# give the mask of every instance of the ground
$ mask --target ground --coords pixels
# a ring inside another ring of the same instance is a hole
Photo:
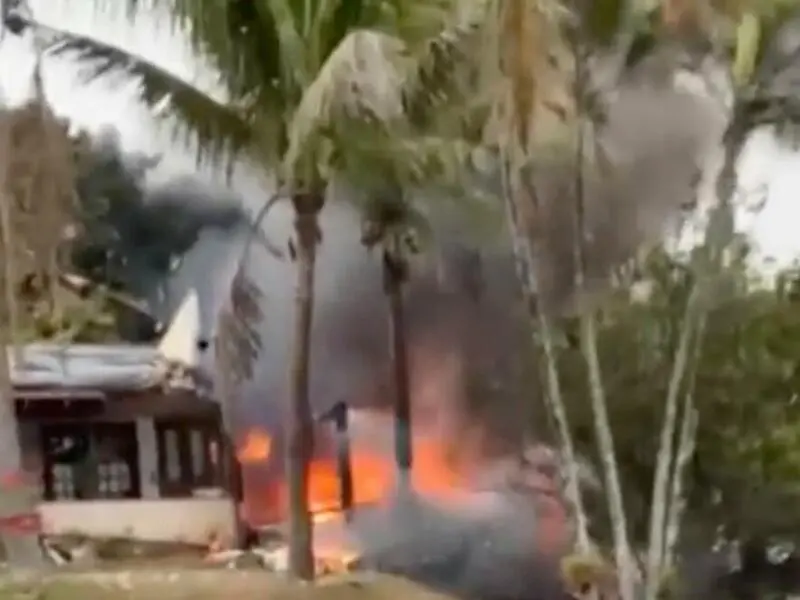
[[[179,570],[153,569],[130,569],[114,571],[77,572],[63,572],[42,576],[6,573],[0,576],[0,600],[171,600],[218,600],[232,598],[239,600],[261,600],[266,597],[273,600],[448,600],[446,597],[407,581],[383,575],[365,573],[331,576],[321,579],[314,585],[290,583],[283,577],[261,571],[183,569]]]

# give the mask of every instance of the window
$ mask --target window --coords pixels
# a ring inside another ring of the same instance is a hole
[[[107,423],[71,424],[48,425],[42,426],[42,436],[44,463],[44,483],[45,497],[49,500],[69,499],[80,500],[140,497],[138,463],[138,449],[135,427],[132,423],[115,424]]]
[[[216,455],[216,449],[220,439],[219,429],[215,421],[176,421],[156,421],[159,481],[162,496],[190,496],[194,489],[219,486],[222,482],[222,471]]]

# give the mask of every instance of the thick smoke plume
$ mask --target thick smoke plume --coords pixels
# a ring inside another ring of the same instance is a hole
[[[419,412],[444,412],[455,431],[472,420],[488,424],[497,440],[521,440],[520,414],[533,418],[522,389],[531,382],[531,369],[523,349],[526,342],[524,319],[509,252],[486,249],[464,236],[454,241],[452,217],[439,215],[434,219],[435,259],[415,268],[406,295],[413,387]],[[726,118],[718,99],[633,73],[608,98],[606,117],[596,136],[609,164],[605,172],[588,174],[586,182],[588,289],[595,297],[603,291],[614,268],[634,258],[643,246],[660,242],[692,207],[701,170],[719,142]],[[342,398],[357,406],[391,406],[392,398],[388,360],[387,315],[377,258],[368,257],[357,245],[357,219],[329,218],[334,227],[325,230],[319,274],[325,288],[318,296],[312,364],[314,401],[321,411]],[[543,212],[531,231],[542,238],[538,284],[544,307],[556,314],[573,311],[580,299],[575,286],[574,167],[572,157],[566,156],[538,165],[533,175]],[[427,380],[443,376],[444,366],[459,373],[449,393],[433,398]],[[268,352],[286,351],[290,331],[283,327],[279,336],[272,325]],[[266,366],[269,389],[285,378],[273,369],[286,358]],[[347,212],[335,198],[326,211]],[[331,250],[337,243],[346,255],[332,256]],[[641,69],[655,68],[645,62]],[[268,296],[278,294],[271,287]],[[281,397],[277,391],[267,397]]]
[[[125,152],[118,131],[108,126],[90,139],[83,160],[77,185],[81,201],[83,234],[75,253],[75,266],[91,279],[124,289],[128,293],[145,301],[157,322],[167,323],[189,289],[194,288],[202,298],[210,300],[217,292],[214,279],[206,276],[220,267],[229,252],[249,232],[249,217],[238,197],[230,191],[214,189],[196,177],[174,176],[161,183],[151,184],[149,175],[159,167],[159,157]],[[156,332],[134,331],[136,327],[122,333],[137,341],[149,341]],[[203,323],[213,322],[215,302],[201,302]]]
[[[538,287],[542,304],[550,314],[570,313],[580,308],[582,301],[602,294],[614,269],[635,258],[642,249],[662,241],[696,206],[698,187],[719,145],[728,117],[720,98],[714,97],[705,89],[700,75],[683,72],[683,77],[700,86],[694,90],[675,84],[670,77],[663,81],[650,76],[663,67],[660,57],[654,57],[625,78],[607,97],[604,119],[597,129],[595,142],[603,159],[600,166],[586,168],[584,175],[586,286],[581,294],[576,288],[575,244],[577,239],[575,219],[577,171],[574,160],[559,158],[537,163],[533,176],[534,185],[542,210],[538,222],[530,224],[530,232],[541,240],[541,253],[539,257]]]
[[[441,232],[459,229],[446,219],[444,228],[434,219],[436,246],[428,252],[436,258],[416,264],[406,297],[414,427],[439,435],[475,462],[520,452],[527,440],[543,435],[546,419],[531,396],[536,370],[529,364],[528,335],[510,253],[482,247],[469,238],[443,240]],[[707,156],[719,141],[726,116],[715,99],[631,77],[609,98],[608,115],[597,136],[610,164],[610,172],[590,174],[587,179],[588,265],[591,295],[601,294],[613,269],[634,257],[643,245],[660,241],[695,199],[695,187]],[[355,534],[366,548],[367,566],[423,580],[465,597],[488,599],[558,598],[563,596],[555,565],[537,551],[537,517],[530,512],[530,497],[522,498],[501,486],[486,492],[492,501],[469,510],[441,510],[427,504],[387,507],[378,517],[362,511],[353,523]],[[390,411],[393,399],[388,350],[388,312],[382,292],[378,257],[370,257],[358,245],[358,218],[334,197],[324,214],[312,363],[312,403],[320,414],[340,399],[355,407]],[[574,168],[569,157],[538,165],[533,175],[543,210],[531,231],[543,239],[538,281],[544,307],[557,315],[573,311],[580,303],[575,287]],[[263,424],[280,437],[280,419],[285,398],[285,375],[292,331],[290,326],[292,266],[253,259],[247,270],[265,289],[264,353],[258,378],[241,397],[238,412],[245,422]],[[270,236],[290,236],[291,214],[283,214],[272,220]],[[530,533],[519,526],[530,522]]]

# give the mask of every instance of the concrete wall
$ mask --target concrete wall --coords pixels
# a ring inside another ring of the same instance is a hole
[[[45,535],[58,535],[76,533],[91,537],[114,537],[133,538],[148,541],[158,541],[206,544],[213,534],[227,540],[233,539],[236,525],[230,499],[226,497],[214,498],[199,497],[185,498],[161,498],[157,472],[157,444],[153,418],[141,417],[135,421],[138,444],[142,499],[43,502],[39,507]],[[31,440],[35,435],[23,436],[28,452],[38,454],[38,445]],[[34,427],[20,427],[30,434]]]
[[[91,537],[112,538],[116,537],[136,539],[144,541],[180,542],[205,545],[213,537],[231,540],[235,529],[232,506],[229,499],[188,498],[182,499],[65,501],[41,503],[38,510],[43,522],[43,534],[50,535],[79,534]]]

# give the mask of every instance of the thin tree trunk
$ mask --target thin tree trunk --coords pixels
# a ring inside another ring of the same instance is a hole
[[[595,311],[590,307],[581,306],[580,299],[585,282],[586,266],[586,242],[588,238],[585,220],[585,198],[584,175],[587,134],[583,110],[586,103],[586,90],[588,75],[586,71],[586,55],[580,41],[576,41],[573,49],[575,62],[574,96],[580,109],[577,116],[577,133],[575,195],[575,238],[576,290],[579,299],[581,348],[586,364],[594,426],[605,478],[605,487],[614,543],[615,560],[619,583],[619,593],[622,600],[634,600],[636,589],[636,568],[628,537],[627,522],[617,460],[607,406],[607,402],[599,359]]]
[[[716,204],[711,211],[706,228],[704,247],[704,263],[700,265],[695,285],[687,307],[687,312],[673,370],[673,377],[677,382],[671,380],[668,392],[665,420],[654,483],[653,508],[647,566],[646,600],[653,600],[657,596],[665,554],[665,541],[667,489],[672,458],[672,445],[676,428],[677,396],[688,362],[692,333],[696,323],[703,322],[723,266],[723,255],[735,234],[735,219],[733,203],[738,181],[737,162],[748,132],[747,121],[740,107],[734,106],[730,124],[723,139],[723,162],[716,181]],[[697,338],[695,345],[701,344],[702,340]]]
[[[561,452],[566,469],[566,478],[565,494],[574,514],[577,546],[581,552],[590,552],[591,546],[588,531],[588,520],[581,495],[578,463],[571,433],[566,409],[561,391],[551,326],[547,317],[538,307],[535,283],[535,256],[533,243],[520,219],[516,198],[518,194],[525,194],[520,185],[513,184],[514,174],[510,172],[510,165],[502,164],[504,188],[503,198],[507,222],[511,238],[516,271],[521,287],[530,324],[531,333],[535,347],[540,343],[544,352],[547,388],[545,398],[547,407],[555,420]]]
[[[665,527],[665,537],[662,561],[663,566],[662,573],[666,572],[673,567],[675,560],[675,551],[679,538],[683,514],[686,503],[683,494],[683,489],[686,472],[696,447],[696,438],[699,414],[694,403],[694,392],[705,330],[706,314],[700,314],[696,329],[695,342],[692,354],[692,360],[689,371],[683,405],[681,411],[682,415],[678,442],[677,453],[672,471],[669,497]]]
[[[620,597],[624,600],[633,600],[635,594],[636,570],[628,538],[627,523],[613,438],[607,408],[607,404],[597,349],[596,324],[594,314],[588,312],[580,316],[582,349],[586,363],[589,382],[589,390],[598,447],[604,472],[606,492],[615,550],[615,560],[619,577]]]
[[[217,369],[219,376],[216,380],[218,384],[217,395],[221,402],[221,413],[222,429],[218,459],[223,469],[223,482],[230,497],[231,504],[230,508],[235,526],[232,543],[233,547],[242,547],[245,538],[244,534],[244,527],[239,510],[240,494],[242,484],[241,475],[241,466],[236,455],[235,441],[233,436],[234,432],[233,406],[234,388],[231,375],[231,367],[223,357],[218,342],[214,346]],[[223,329],[218,320],[218,330]]]
[[[321,194],[296,194],[292,198],[295,214],[297,273],[295,308],[294,333],[292,353],[290,387],[290,406],[288,412],[286,466],[288,485],[289,515],[289,573],[298,579],[310,581],[314,578],[313,534],[308,494],[309,490],[310,463],[313,453],[313,420],[310,398],[310,381],[311,338],[314,298],[314,278],[317,246],[320,238],[318,218],[325,197]]]
[[[408,264],[400,254],[401,250],[396,247],[384,250],[382,260],[383,266],[384,288],[389,306],[390,338],[390,347],[395,393],[395,455],[398,472],[398,492],[401,498],[409,498],[412,491],[411,477],[413,462],[413,443],[411,413],[411,404],[405,318],[403,302],[403,287],[407,279]],[[397,247],[392,239],[387,241]]]
[[[703,284],[699,281],[694,287],[687,304],[677,345],[667,392],[664,417],[662,423],[659,448],[656,461],[651,502],[650,526],[646,567],[646,578],[645,599],[652,600],[656,598],[663,575],[663,561],[665,549],[666,519],[670,478],[673,467],[673,448],[678,417],[678,401],[692,353],[692,343],[699,344],[700,340],[695,336],[700,310],[700,291],[699,286]]]
[[[698,412],[694,404],[694,384],[692,380],[685,395],[682,420],[679,436],[677,455],[671,481],[670,495],[666,525],[664,560],[664,571],[672,569],[675,563],[675,551],[679,538],[684,510],[687,503],[683,493],[686,471],[695,452],[698,421]]]

